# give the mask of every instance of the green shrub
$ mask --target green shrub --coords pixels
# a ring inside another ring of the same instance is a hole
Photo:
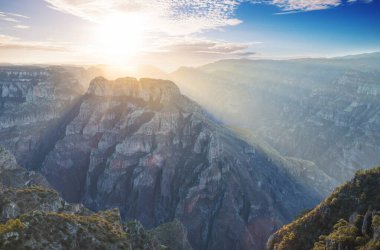
[[[3,234],[8,232],[17,231],[22,231],[25,227],[25,225],[19,220],[21,219],[10,219],[4,224],[0,224],[0,234]]]
[[[374,215],[372,219],[372,227],[375,231],[380,225],[380,216],[378,215]]]

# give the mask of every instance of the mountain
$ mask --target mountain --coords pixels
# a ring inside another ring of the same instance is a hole
[[[292,166],[288,160],[285,165],[282,158],[258,145],[251,146],[216,120],[193,101],[182,95],[174,83],[162,80],[121,78],[111,82],[99,76],[92,81],[87,91],[83,93],[80,86],[86,86],[73,70],[60,67],[28,68],[5,68],[1,78],[2,93],[10,93],[3,89],[17,89],[16,94],[8,94],[1,100],[4,104],[0,118],[4,121],[0,131],[0,143],[15,154],[21,165],[44,175],[52,187],[56,189],[66,201],[83,204],[94,211],[119,208],[124,220],[137,220],[150,230],[162,224],[162,230],[154,230],[159,238],[170,243],[172,239],[161,232],[178,231],[182,236],[181,245],[186,246],[187,238],[194,249],[264,249],[268,236],[285,223],[289,222],[299,211],[314,206],[320,199],[320,195],[291,176],[287,167]],[[294,161],[298,168],[310,163]],[[179,228],[175,221],[184,226]]]
[[[42,166],[41,171],[53,186],[69,201],[77,202],[81,201],[92,210],[97,210],[118,207],[126,220],[138,219],[147,229],[172,221],[176,218],[183,223],[187,230],[190,243],[194,249],[263,249],[267,238],[273,230],[292,218],[300,209],[312,206],[318,198],[313,191],[296,182],[284,169],[278,166],[263,152],[254,148],[211,119],[198,105],[181,94],[177,86],[169,81],[145,79],[122,78],[112,81],[99,77],[92,81],[80,104],[78,113],[68,125],[51,151],[47,154]]]
[[[300,183],[306,187],[310,189],[315,193],[317,193],[320,199],[324,198],[329,191],[339,185],[339,184],[336,180],[329,176],[322,170],[313,162],[293,157],[284,156],[265,141],[257,136],[254,132],[248,129],[243,129],[239,127],[235,126],[228,127],[247,141],[257,149],[258,149],[268,156],[274,163],[287,171],[291,175]]]
[[[324,249],[328,250],[349,249],[376,250],[380,248],[380,197],[379,193],[380,179],[380,167],[369,170],[362,170],[357,172],[352,180],[336,189],[333,193],[316,207],[291,223],[283,227],[272,236],[268,243],[268,249],[283,249],[302,250],[307,249],[320,250]]]
[[[244,138],[253,143],[252,136],[267,143],[285,157],[295,158],[310,162],[310,167],[306,170],[313,172],[318,179],[328,179],[327,187],[318,190],[326,196],[338,184],[352,177],[356,170],[377,165],[380,161],[378,150],[380,146],[380,86],[378,80],[380,76],[380,53],[373,53],[340,58],[322,59],[272,60],[224,60],[196,68],[180,68],[169,77],[176,82],[183,93],[198,102],[207,110],[236,131],[249,131]],[[304,174],[294,171],[296,179],[305,179]],[[315,187],[313,180],[309,178],[310,183]]]

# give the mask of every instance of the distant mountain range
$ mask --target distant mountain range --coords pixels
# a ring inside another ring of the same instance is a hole
[[[310,161],[310,167],[299,174],[301,179],[308,178],[311,182],[325,196],[338,184],[350,178],[356,170],[377,165],[380,161],[380,122],[380,53],[367,54],[327,59],[267,60],[224,60],[197,68],[182,68],[168,76],[178,84],[182,92],[196,101],[252,143],[258,140],[265,141],[284,156]],[[325,185],[315,185],[312,180],[318,175],[330,183]],[[312,175],[307,174],[310,170]]]

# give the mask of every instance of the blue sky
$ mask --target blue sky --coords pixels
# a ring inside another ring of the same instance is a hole
[[[371,51],[378,51],[380,47],[380,1],[374,1],[370,4],[356,3],[350,4],[348,3],[332,8],[316,11],[299,12],[291,14],[284,14],[280,15],[281,11],[277,6],[269,5],[263,5],[259,6],[246,3],[241,5],[238,9],[236,13],[237,18],[245,21],[242,24],[229,30],[230,35],[240,37],[244,40],[257,40],[263,42],[263,48],[258,52],[271,56],[281,56],[281,54],[292,56],[330,56]]]
[[[194,66],[224,58],[285,58],[334,56],[367,52],[380,51],[380,0],[248,0],[208,0],[77,0],[0,0],[0,61],[15,63],[59,63],[94,64],[103,63],[124,66],[135,64],[151,64],[170,70],[183,65]]]

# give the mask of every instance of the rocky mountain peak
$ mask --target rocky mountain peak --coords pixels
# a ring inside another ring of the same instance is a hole
[[[135,78],[128,77],[120,78],[110,81],[103,77],[97,77],[91,81],[87,94],[92,95],[106,97],[131,97],[137,99],[141,99],[146,102],[150,101],[154,102],[165,103],[170,102],[174,97],[178,97],[180,94],[179,88],[172,82],[167,80],[161,80],[145,78],[138,80]]]

